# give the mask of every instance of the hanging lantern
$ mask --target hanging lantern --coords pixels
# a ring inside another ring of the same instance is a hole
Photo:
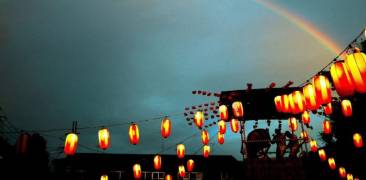
[[[166,174],[165,179],[166,180],[173,180],[173,179],[172,175],[168,174]]]
[[[309,136],[307,131],[305,130],[303,131],[302,131],[300,135],[302,139],[306,142],[310,141],[309,140]]]
[[[352,80],[349,74],[349,71],[346,64],[343,62],[335,62],[330,68],[330,73],[333,80],[333,83],[337,92],[340,96],[350,96],[354,94],[354,86],[352,82]]]
[[[135,179],[140,179],[141,177],[142,171],[141,173],[141,168],[140,164],[135,164],[133,167],[133,174]]]
[[[331,126],[331,122],[328,120],[324,120],[323,123],[323,133],[326,134],[330,134],[332,131]]]
[[[231,128],[232,132],[237,133],[239,130],[239,121],[236,119],[232,119],[230,123]]]
[[[353,84],[354,85],[357,92],[361,93],[365,93],[366,91],[366,58],[365,54],[360,52],[359,49],[355,49],[356,53],[350,54],[346,56],[346,58],[345,62],[348,68],[350,77],[351,77]]]
[[[203,112],[199,111],[197,111],[194,116],[194,121],[197,127],[202,128],[202,127],[204,123],[204,116]]]
[[[98,133],[99,143],[99,147],[103,150],[105,150],[110,147],[110,134],[108,129],[107,128],[103,128],[101,129],[100,129]]]
[[[291,119],[290,117],[288,121],[289,127],[289,129],[293,132],[295,132],[296,131],[298,127],[297,120],[295,117],[291,117]]]
[[[335,170],[336,168],[336,166],[335,159],[331,157],[329,158],[328,159],[328,164],[331,170]]]
[[[296,114],[303,112],[304,112],[305,108],[303,101],[303,96],[301,92],[299,91],[295,91],[291,94],[292,98],[293,108],[293,112]]]
[[[190,159],[187,161],[187,168],[188,172],[192,172],[194,168],[194,160]]]
[[[304,111],[302,114],[302,122],[305,124],[309,125],[310,123],[310,113],[308,111]]]
[[[77,149],[78,142],[78,138],[77,134],[73,133],[69,133],[66,137],[64,149],[64,153],[67,155],[74,155]]]
[[[289,106],[289,112],[293,114],[296,114],[295,109],[295,105],[294,98],[292,94],[288,94]]]
[[[16,145],[16,154],[19,155],[23,155],[27,153],[28,151],[29,144],[31,136],[29,136],[31,135],[27,133],[23,133],[17,138]]]
[[[162,163],[161,156],[160,155],[156,155],[153,160],[153,165],[155,170],[160,170],[161,168]]]
[[[100,179],[101,180],[108,180],[108,175],[102,175]]]
[[[332,114],[333,112],[332,103],[329,103],[323,107],[324,111],[325,114],[328,115]]]
[[[242,103],[239,101],[237,101],[233,103],[232,106],[233,113],[234,117],[239,118],[243,117],[244,115],[244,111]]]
[[[161,125],[161,134],[163,138],[168,138],[170,136],[171,132],[171,122],[169,118],[167,117],[166,117],[162,120]]]
[[[311,140],[310,143],[310,148],[312,152],[316,152],[318,149],[317,143],[316,140]]]
[[[131,144],[136,145],[139,143],[140,136],[139,131],[138,125],[134,123],[132,123],[129,128],[129,139]]]
[[[203,150],[203,154],[204,158],[208,158],[210,153],[210,146],[206,145],[204,145]]]
[[[283,111],[282,108],[283,104],[282,106],[281,96],[276,96],[274,99],[274,101],[277,112],[282,112]]]
[[[349,173],[348,175],[347,173],[347,180],[353,180],[353,175]]]
[[[362,137],[359,133],[355,133],[353,136],[353,139],[354,145],[356,148],[360,148],[363,147],[363,141]]]
[[[318,151],[319,157],[322,161],[324,161],[328,158],[327,157],[326,153],[324,149],[321,149]]]
[[[346,169],[343,167],[339,167],[339,170],[338,168],[340,178],[346,178],[347,176]]]
[[[225,134],[226,132],[226,124],[224,120],[220,120],[218,123],[219,128],[219,132],[222,134]]]
[[[348,100],[342,100],[341,102],[341,106],[342,112],[345,117],[349,117],[352,116],[352,106],[350,101]]]
[[[180,177],[183,178],[185,177],[185,169],[184,165],[180,165],[178,168],[178,172]]]
[[[228,115],[229,117],[228,113],[228,109],[226,105],[221,105],[219,108],[220,115],[220,119],[223,120],[227,121],[228,119]]]
[[[305,104],[306,109],[313,111],[317,110],[319,108],[320,104],[318,103],[316,95],[314,86],[311,84],[307,84],[307,85],[303,87],[303,92]]]
[[[183,159],[185,155],[185,148],[184,144],[178,144],[177,147],[177,155],[179,159]]]
[[[218,143],[220,144],[224,144],[224,134],[222,134],[219,132],[217,136]]]
[[[201,138],[202,142],[204,145],[208,145],[209,141],[209,134],[207,130],[202,130],[201,133]]]
[[[288,95],[282,95],[281,98],[282,106],[281,110],[283,111],[281,112],[288,113],[290,112],[290,108],[289,99]]]
[[[330,83],[327,77],[326,77],[322,75],[318,75],[313,78],[313,82],[317,99],[318,103],[322,105],[325,104],[330,103],[332,98]]]

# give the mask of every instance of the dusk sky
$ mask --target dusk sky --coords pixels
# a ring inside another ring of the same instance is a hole
[[[303,28],[272,8],[264,5],[267,2],[309,22],[319,31],[325,34],[342,49],[360,33],[366,24],[366,0],[232,0],[228,1],[216,0],[39,0],[0,0],[0,105],[12,123],[20,129],[29,130],[64,128],[71,128],[72,121],[78,121],[80,127],[91,126],[101,126],[110,124],[136,121],[167,115],[176,115],[171,117],[173,124],[171,137],[164,141],[164,146],[168,147],[197,132],[196,128],[187,124],[183,115],[184,107],[212,101],[218,99],[191,95],[192,90],[206,90],[214,92],[229,90],[243,89],[248,82],[253,83],[254,88],[263,88],[273,81],[281,86],[291,79],[298,85],[315,73],[334,58],[337,54]],[[141,142],[138,146],[130,145],[128,139],[128,125],[110,128],[112,144],[107,153],[158,153],[161,149],[160,120],[140,124]],[[240,159],[240,134],[229,133],[226,137],[224,145],[217,145],[213,147],[214,154],[232,155]],[[97,129],[80,130],[80,144],[97,149]],[[48,140],[49,150],[54,153],[57,147],[63,146],[63,142],[58,139],[64,137],[66,131],[40,133]],[[200,136],[197,136],[186,142],[187,154],[193,153],[201,144]],[[258,123],[260,128],[267,128],[266,121]],[[77,152],[91,152],[93,151],[80,147]],[[315,127],[319,127],[321,122],[313,120]],[[271,131],[277,127],[277,123],[272,123]],[[174,148],[166,152],[172,154],[176,152]],[[217,131],[216,127],[209,130],[213,134]],[[247,125],[249,132],[253,123]],[[311,133],[316,136],[317,130]]]

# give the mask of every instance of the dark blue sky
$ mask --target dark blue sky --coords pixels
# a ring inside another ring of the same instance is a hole
[[[298,84],[319,70],[335,56],[312,37],[285,19],[251,0],[234,0],[230,1],[214,0],[80,0],[0,0],[0,105],[4,107],[10,121],[18,127],[24,129],[42,129],[70,127],[73,120],[78,120],[80,126],[95,126],[113,123],[128,122],[164,115],[175,114],[183,111],[185,106],[197,104],[214,100],[190,95],[192,90],[199,89],[215,91],[237,89],[243,88],[248,81],[260,88],[266,86],[271,82],[276,82],[281,85],[292,79]],[[364,0],[343,1],[339,0],[294,0],[290,1],[278,0],[273,2],[310,21],[344,47],[365,27],[366,14]],[[160,151],[161,145],[159,130],[160,122],[141,124],[142,141],[138,147],[129,145],[127,137],[127,126],[111,128],[112,138],[112,146],[108,152],[119,153],[135,152],[140,153],[154,153]],[[196,129],[186,124],[183,116],[171,117],[173,124],[173,135],[165,142],[166,146],[194,133]],[[239,158],[239,135],[229,134],[224,145],[213,150],[218,154],[232,154]],[[96,129],[80,132],[80,142],[88,146],[96,147]],[[197,137],[187,142],[187,152],[192,153],[200,144],[200,139]],[[51,147],[56,147],[63,142],[46,135]],[[64,131],[49,134],[58,137],[63,137]],[[266,127],[264,122],[259,126]]]

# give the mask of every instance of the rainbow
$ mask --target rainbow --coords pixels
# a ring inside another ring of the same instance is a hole
[[[313,37],[315,39],[323,46],[328,50],[336,55],[338,55],[342,50],[342,48],[332,39],[329,36],[322,32],[314,25],[310,22],[300,17],[286,9],[278,5],[274,4],[271,2],[264,0],[253,0],[257,3],[272,11],[282,17],[286,19],[297,27]]]

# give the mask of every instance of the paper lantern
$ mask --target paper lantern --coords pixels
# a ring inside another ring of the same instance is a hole
[[[282,95],[281,98],[282,112],[286,113],[290,113],[290,108],[289,99],[288,95]]]
[[[319,158],[322,160],[320,161],[324,161],[328,158],[327,157],[326,153],[324,149],[320,149],[318,150]]]
[[[192,172],[194,168],[194,164],[195,166],[194,161],[195,160],[189,159],[187,162],[187,170],[188,172]]]
[[[201,138],[202,142],[204,145],[208,145],[209,141],[209,134],[207,130],[202,130],[201,133]]]
[[[129,128],[129,139],[131,144],[136,145],[139,143],[140,137],[138,125],[134,123],[132,123]]]
[[[16,154],[19,155],[23,155],[27,153],[28,151],[29,143],[31,138],[30,134],[26,133],[22,133],[17,139],[16,144]]]
[[[359,52],[358,48],[357,50],[356,48],[356,53],[350,54],[346,56],[346,58],[345,62],[348,68],[350,77],[351,77],[353,84],[354,85],[357,92],[361,93],[365,93],[366,91],[366,57],[364,53]]]
[[[335,62],[330,68],[330,72],[333,82],[334,85],[337,92],[340,96],[349,96],[353,95],[355,90],[354,87],[351,77],[350,77],[348,68],[345,63],[341,62]]]
[[[353,175],[349,173],[348,175],[347,173],[347,180],[353,180]]]
[[[108,129],[107,128],[103,128],[98,131],[99,145],[99,147],[103,150],[105,150],[109,148],[110,146],[110,134]]]
[[[101,180],[108,180],[108,175],[102,175],[100,179]]]
[[[217,136],[218,143],[220,144],[224,144],[224,134],[222,134],[219,132]]]
[[[322,75],[318,75],[313,78],[313,83],[315,90],[317,101],[320,105],[326,104],[331,102],[332,97],[330,83],[327,77],[326,77]]]
[[[153,165],[155,170],[160,170],[162,165],[161,155],[160,157],[160,155],[156,155],[153,160]]]
[[[74,155],[77,149],[78,141],[78,135],[74,133],[69,133],[66,137],[64,149],[64,153],[67,155]]]
[[[206,145],[204,145],[203,150],[203,154],[204,158],[208,158],[210,154],[210,146]]]
[[[303,131],[302,131],[300,135],[302,139],[306,142],[308,142],[309,138],[308,132],[305,130]]]
[[[302,114],[302,122],[305,124],[309,125],[310,123],[310,113],[308,111],[304,111]]]
[[[346,178],[347,176],[346,169],[343,167],[339,167],[339,170],[338,168],[340,178]]]
[[[173,179],[172,175],[168,174],[166,174],[165,179],[166,180],[173,180]]]
[[[180,165],[178,168],[178,172],[180,177],[183,178],[185,177],[185,169],[184,165]]]
[[[135,164],[133,167],[133,174],[135,179],[140,179],[141,177],[142,171],[141,173],[141,168],[140,164]]]
[[[303,92],[305,105],[306,109],[313,111],[317,110],[320,106],[320,105],[317,100],[315,89],[313,85],[311,84],[307,84],[307,85],[303,87]]]
[[[329,159],[328,157],[328,163],[329,167],[331,170],[335,170],[336,168],[336,163],[334,158],[330,157]]]
[[[227,121],[229,116],[228,113],[228,109],[226,105],[221,105],[219,108],[220,115],[220,119],[223,120]]]
[[[310,143],[310,148],[312,152],[316,152],[318,149],[317,143],[316,140],[311,140]]]
[[[230,122],[230,124],[232,132],[237,133],[239,130],[239,121],[236,119],[232,119]]]
[[[194,121],[197,127],[202,128],[202,127],[204,123],[204,116],[203,112],[199,111],[197,111],[194,116]]]
[[[331,134],[332,131],[331,126],[331,122],[328,120],[324,120],[323,123],[323,133],[329,135],[327,134]]]
[[[293,117],[289,118],[288,122],[289,128],[292,132],[295,132],[297,129],[298,128],[297,119]]]
[[[281,96],[276,96],[274,99],[275,106],[277,111],[279,112],[283,112],[282,108],[283,104],[282,106]]]
[[[327,115],[331,115],[333,112],[332,103],[327,103],[329,104],[326,104],[323,108],[325,114]]]
[[[352,116],[352,106],[350,101],[348,100],[342,100],[341,102],[341,106],[342,112],[345,117],[349,117]]]
[[[305,108],[303,100],[303,96],[301,92],[299,91],[295,91],[291,94],[292,98],[292,102],[290,100],[290,105],[291,107],[291,103],[293,103],[293,113],[297,114],[303,112],[304,112]]]
[[[232,105],[232,109],[234,117],[239,118],[243,117],[244,115],[244,111],[242,103],[238,101],[234,102]]]
[[[177,155],[179,159],[183,159],[185,155],[185,148],[184,144],[178,144],[177,147]]]
[[[161,134],[163,138],[168,138],[170,136],[171,132],[171,122],[169,118],[166,117],[162,120],[161,125]]]
[[[219,131],[221,134],[225,134],[226,132],[226,124],[224,120],[220,120],[218,123]]]
[[[360,148],[363,147],[363,140],[361,134],[357,133],[354,133],[353,135],[353,139],[354,145],[356,148]]]

